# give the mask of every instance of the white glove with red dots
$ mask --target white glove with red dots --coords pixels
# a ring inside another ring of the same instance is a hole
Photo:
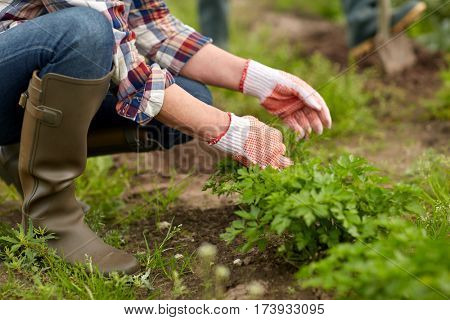
[[[277,169],[282,169],[294,164],[291,160],[285,156],[286,148],[283,142],[283,137],[280,131],[265,124],[250,116],[239,117],[229,112],[230,122],[229,128],[223,134],[208,143],[218,149],[232,155],[234,159],[246,166],[257,165],[263,168],[271,166]]]
[[[325,102],[318,92],[301,79],[285,72],[268,67],[249,59],[244,70],[240,84],[240,91],[245,94],[257,97],[262,105],[268,112],[281,118],[284,123],[299,134],[299,139],[309,135],[312,130],[321,135],[324,127],[331,128],[332,122],[330,112]]]

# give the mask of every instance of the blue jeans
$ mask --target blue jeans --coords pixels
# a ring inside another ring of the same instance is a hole
[[[111,70],[114,41],[111,25],[102,14],[92,9],[86,8],[71,8],[44,15],[19,25],[0,34],[0,145],[6,145],[19,142],[23,117],[23,109],[18,106],[20,94],[26,90],[33,71],[40,70],[39,76],[43,77],[46,73],[55,73],[81,79],[95,79],[103,77]],[[120,117],[115,111],[116,100],[115,95],[112,91],[106,97],[92,124],[92,128],[100,127],[136,126],[133,122]],[[208,104],[212,104],[211,94],[205,86],[194,81],[178,77],[176,82],[187,91]],[[149,130],[149,134],[153,134],[158,130],[168,131],[173,139],[169,142],[161,141],[163,147],[171,147],[179,141],[184,142],[191,139],[178,131],[166,127],[154,119],[145,130]],[[165,135],[158,135],[162,140]]]

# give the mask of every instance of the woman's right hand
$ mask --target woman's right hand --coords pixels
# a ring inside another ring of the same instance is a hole
[[[232,155],[234,159],[246,166],[257,165],[263,168],[271,166],[277,169],[283,169],[293,164],[292,160],[285,156],[286,148],[283,142],[283,137],[280,131],[263,123],[251,116],[239,117],[229,112],[230,122],[228,129],[220,136],[210,141],[210,145],[219,149]]]

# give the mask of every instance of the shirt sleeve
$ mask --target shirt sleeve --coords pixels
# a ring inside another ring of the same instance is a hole
[[[166,68],[174,75],[178,75],[182,68],[189,60],[193,56],[204,46],[213,41],[209,38],[204,36],[197,32],[192,28],[184,24],[172,15],[164,1],[160,0],[132,0],[132,4],[130,12],[129,21],[130,26],[137,36],[137,46],[141,54],[148,58],[147,59],[158,63],[161,67]]]
[[[108,0],[103,1],[87,0],[43,0],[46,9],[51,12],[71,7],[82,6],[94,9],[104,14],[107,19],[111,22],[116,44],[113,55],[115,70],[112,80],[118,84],[118,102],[116,108],[119,115],[132,120],[142,125],[148,123],[152,118],[158,114],[163,105],[165,89],[175,82],[170,72],[162,68],[157,64],[148,65],[144,57],[138,51],[136,44],[136,35],[134,31],[129,28],[128,20],[130,5],[124,1]]]

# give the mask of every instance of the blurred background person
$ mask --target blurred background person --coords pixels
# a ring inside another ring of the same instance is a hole
[[[374,39],[378,29],[378,0],[341,0],[347,21],[348,31],[348,42],[350,49],[350,56],[354,58],[360,57],[374,48]],[[410,1],[392,11],[391,24],[393,34],[403,31],[420,18],[420,17],[426,9],[426,3],[419,1]]]
[[[228,29],[228,23],[229,5],[228,0],[199,0],[198,5],[200,25],[201,30],[202,34],[209,37],[213,39],[215,44],[223,49],[227,49],[228,47],[229,34]]]

